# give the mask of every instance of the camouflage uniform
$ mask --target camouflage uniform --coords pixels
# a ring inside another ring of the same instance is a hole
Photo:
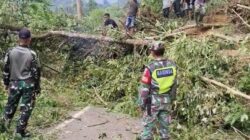
[[[173,99],[175,99],[177,81],[176,83],[176,66],[172,61],[168,60],[155,60],[147,66],[144,72],[143,76],[141,80],[141,85],[139,89],[139,105],[144,112],[143,119],[143,124],[144,128],[140,138],[143,140],[148,140],[153,139],[154,128],[156,127],[156,123],[159,122],[159,130],[161,139],[166,140],[164,139],[169,139],[169,135],[168,128],[171,118],[170,114],[171,108],[171,103]]]
[[[21,98],[20,109],[21,114],[17,124],[16,132],[19,133],[24,134],[32,111],[34,107],[35,101],[35,95],[40,92],[40,65],[36,53],[26,47],[18,46],[9,50],[6,54],[4,62],[5,62],[3,72],[3,80],[5,85],[8,89],[9,94],[7,103],[5,107],[4,113],[3,120],[6,124],[6,122],[10,123],[13,118]]]

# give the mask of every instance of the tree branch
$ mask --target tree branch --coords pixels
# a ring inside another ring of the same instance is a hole
[[[250,10],[250,7],[248,6],[243,5],[239,4],[236,5],[239,7],[244,8]]]
[[[240,19],[243,23],[244,24],[249,28],[250,28],[250,25],[237,13],[233,8],[232,10]]]
[[[231,93],[232,94],[236,96],[239,96],[244,98],[248,100],[250,100],[250,96],[247,95],[237,90],[231,88],[217,81],[209,79],[209,78],[204,77],[200,77],[202,81],[207,82],[205,83],[210,83],[225,89]]]

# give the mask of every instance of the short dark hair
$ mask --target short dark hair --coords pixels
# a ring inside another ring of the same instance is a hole
[[[104,16],[110,17],[110,14],[109,13],[105,13]]]
[[[165,52],[165,49],[163,48],[161,48],[157,50],[150,50],[154,52],[153,53],[157,56],[163,56]]]
[[[150,49],[156,56],[163,56],[165,52],[165,49],[164,44],[160,43],[161,42],[158,42],[154,43]]]
[[[136,0],[132,0],[136,3],[138,3],[138,1]]]

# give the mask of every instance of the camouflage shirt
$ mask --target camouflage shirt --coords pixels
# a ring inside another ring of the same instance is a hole
[[[171,100],[172,99],[176,98],[175,97],[176,92],[177,84],[176,76],[175,75],[174,80],[172,84],[171,83],[171,88],[167,93],[163,94],[159,94],[159,89],[160,89],[159,85],[153,77],[152,74],[152,70],[157,69],[166,68],[164,67],[172,66],[176,68],[176,64],[169,60],[156,60],[152,62],[145,68],[143,75],[141,79],[141,84],[139,88],[139,106],[144,106],[147,104],[148,98],[148,97],[152,97],[152,105],[156,99],[162,102],[167,103],[171,102]],[[163,84],[168,84],[167,81],[163,81],[166,82]],[[171,97],[171,99],[169,98]]]

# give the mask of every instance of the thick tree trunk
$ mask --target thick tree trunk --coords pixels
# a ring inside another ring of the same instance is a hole
[[[49,31],[49,32],[42,35],[34,35],[33,38],[35,39],[39,39],[46,38],[50,36],[60,36],[76,38],[91,39],[107,42],[112,42],[120,44],[127,44],[139,46],[144,46],[149,44],[153,41],[151,41],[140,39],[129,39],[123,40],[115,39],[110,37],[97,35],[93,35],[80,33],[67,32],[63,31]]]
[[[82,5],[82,1],[80,0],[76,0],[77,12],[77,16],[78,20],[82,19],[83,13]]]

